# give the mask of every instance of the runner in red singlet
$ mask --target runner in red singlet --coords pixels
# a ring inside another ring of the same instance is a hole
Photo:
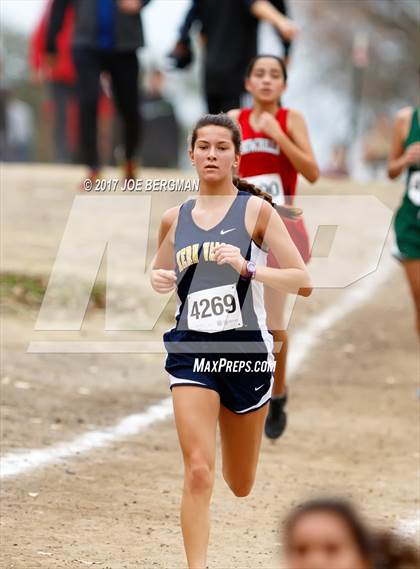
[[[318,179],[319,171],[309,139],[306,123],[301,113],[295,110],[281,107],[280,99],[286,88],[287,72],[283,60],[274,56],[259,55],[251,61],[247,72],[246,88],[253,98],[253,107],[248,109],[234,109],[228,114],[240,124],[243,139],[239,175],[272,195],[275,202],[281,204],[292,205],[296,189],[298,174],[302,174],[312,184]],[[279,437],[285,429],[287,420],[285,408],[287,399],[285,374],[288,344],[284,321],[284,308],[287,295],[265,287],[265,301],[269,328],[273,331],[275,342],[282,347],[276,354],[276,362],[275,381],[270,408],[265,427],[265,432],[268,437],[274,439]],[[296,221],[283,219],[289,232],[303,259],[307,263],[310,258],[310,248],[308,236],[302,218]],[[277,267],[282,262],[269,253],[268,266]]]

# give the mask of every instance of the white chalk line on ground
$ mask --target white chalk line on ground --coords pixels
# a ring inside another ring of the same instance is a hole
[[[151,406],[143,412],[125,417],[113,426],[85,433],[68,442],[64,442],[44,449],[34,449],[26,452],[6,454],[1,460],[0,469],[0,478],[7,478],[20,475],[34,469],[38,468],[97,449],[103,448],[137,434],[158,422],[163,421],[172,415],[172,399],[168,397]],[[335,305],[330,306],[312,318],[304,329],[294,334],[292,340],[292,347],[288,361],[289,378],[294,375],[313,348],[322,341],[322,333],[326,331],[341,319],[365,303],[390,276],[396,264],[387,257],[382,263],[379,269],[349,288]],[[398,530],[406,536],[416,536],[420,531],[420,514],[416,512],[413,518],[401,519],[398,523]]]
[[[75,438],[71,441],[60,443],[44,449],[35,449],[22,453],[11,453],[4,456],[1,461],[0,472],[0,477],[5,478],[19,475],[36,468],[43,466],[96,449],[106,447],[113,443],[137,434],[141,431],[158,422],[167,419],[172,413],[172,399],[168,397],[151,406],[144,412],[127,416],[111,427],[87,432]]]
[[[163,421],[172,414],[171,398],[169,397],[150,407],[144,412],[127,416],[114,425],[106,428],[87,432],[67,442],[63,442],[44,449],[34,449],[29,451],[8,453],[2,457],[0,465],[0,478],[6,478],[23,474],[33,469],[37,468],[96,449],[108,446],[115,442],[137,434],[159,421]],[[316,344],[322,341],[322,334],[338,321],[368,300],[382,283],[387,280],[396,263],[387,257],[382,262],[378,270],[348,288],[340,297],[340,302],[327,308],[312,318],[303,330],[293,335],[288,363],[290,378],[294,374]]]

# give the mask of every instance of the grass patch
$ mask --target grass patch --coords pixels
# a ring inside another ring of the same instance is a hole
[[[19,304],[34,308],[40,306],[46,290],[48,282],[44,277],[31,276],[13,273],[3,273],[0,277],[0,295],[2,305]],[[104,283],[99,283],[94,285],[90,300],[89,307],[99,309],[103,309],[105,305],[106,288]]]

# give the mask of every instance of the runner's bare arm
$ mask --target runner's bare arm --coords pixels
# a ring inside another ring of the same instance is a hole
[[[412,107],[406,107],[398,112],[396,118],[394,125],[390,154],[388,162],[388,174],[391,179],[395,179],[397,177],[409,166],[412,161],[420,160],[420,143],[410,145],[404,152],[404,141],[407,137],[412,113]]]
[[[290,147],[290,154],[289,158],[298,171],[310,182],[313,183],[319,178],[320,172],[311,144],[308,130],[304,116],[299,111],[291,109],[288,115],[288,130],[293,143],[297,148]]]
[[[269,22],[278,30],[284,39],[289,40],[293,40],[299,32],[299,27],[291,20],[285,16],[267,0],[255,0],[250,7],[250,11],[255,17]]]
[[[308,297],[312,291],[312,286],[310,276],[300,254],[292,240],[281,218],[271,205],[257,197],[251,197],[248,202],[245,219],[247,230],[253,238],[259,245],[271,250],[282,265],[281,269],[266,267],[257,267],[255,279],[275,289]]]
[[[174,290],[176,281],[174,253],[174,240],[175,230],[179,212],[179,205],[166,211],[162,218],[159,230],[158,243],[158,249],[151,266],[151,274],[150,278],[152,286],[156,291],[163,294]]]
[[[299,112],[291,109],[288,116],[288,132],[289,136],[283,131],[278,121],[271,113],[267,112],[262,113],[258,121],[260,130],[272,138],[279,146],[299,173],[301,173],[309,182],[313,183],[319,178],[319,168],[316,161],[309,138],[309,135],[303,115]]]

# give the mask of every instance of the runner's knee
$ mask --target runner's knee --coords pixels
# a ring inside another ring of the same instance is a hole
[[[233,493],[237,497],[245,497],[249,495],[253,487],[254,483],[254,477],[250,478],[234,481],[228,481],[229,487]]]
[[[187,488],[192,492],[202,492],[212,490],[214,479],[214,471],[210,464],[205,458],[196,457],[187,461],[185,465],[185,480]]]
[[[245,497],[249,495],[253,487],[255,479],[255,476],[241,477],[237,477],[230,475],[227,469],[223,467],[223,476],[226,482],[233,494],[237,497]]]

